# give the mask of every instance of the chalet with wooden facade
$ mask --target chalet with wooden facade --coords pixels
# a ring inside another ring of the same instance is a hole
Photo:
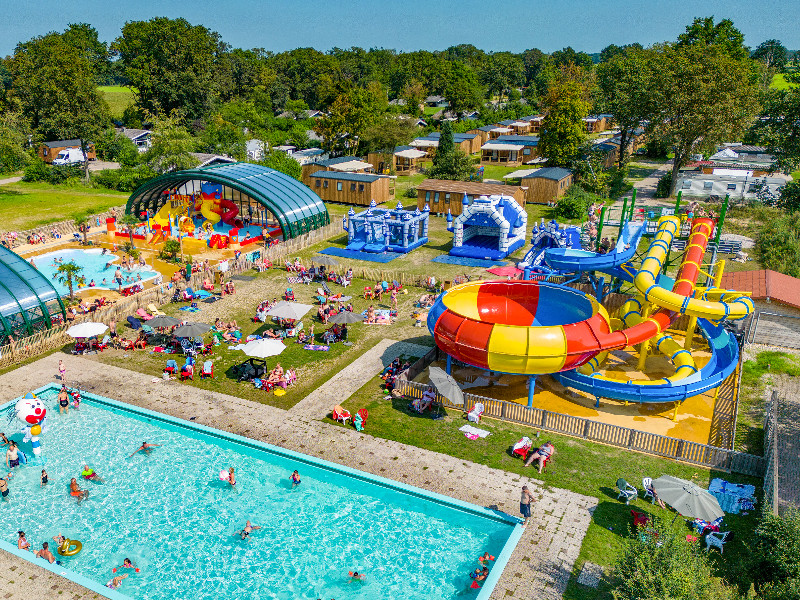
[[[427,157],[427,152],[418,149],[408,145],[403,146],[397,146],[392,153],[381,153],[377,152],[369,153],[367,160],[373,167],[375,172],[379,174],[391,174],[393,170],[395,175],[408,175],[417,173],[421,170],[420,161]]]
[[[373,174],[319,170],[309,175],[310,188],[324,201],[366,206],[373,200],[378,204],[384,203],[394,198],[394,187],[392,178]]]
[[[570,170],[558,167],[546,167],[532,171],[521,178],[522,187],[527,187],[525,194],[527,202],[538,204],[550,204],[561,198],[573,182],[573,174]]]
[[[478,152],[481,146],[479,136],[475,134],[467,133],[462,134],[454,132],[453,136],[454,146],[466,154],[472,154]],[[438,131],[425,136],[417,138],[411,141],[410,145],[418,150],[425,151],[428,157],[432,158],[435,154],[441,135]]]
[[[311,187],[310,180],[310,176],[317,171],[331,171],[353,173],[369,173],[373,171],[373,165],[358,158],[353,156],[344,156],[335,158],[306,163],[302,165],[301,172],[301,181],[306,185]]]
[[[481,164],[485,165],[496,164],[511,166],[518,166],[530,162],[538,156],[537,150],[539,138],[535,136],[503,135],[488,142],[481,147]]]
[[[59,140],[44,142],[39,146],[37,154],[41,160],[47,163],[52,163],[61,151],[67,149],[81,149],[81,140],[77,139],[71,139],[69,140]],[[87,156],[88,160],[96,160],[95,146],[90,141],[87,145]]]
[[[463,206],[463,201],[465,194],[470,204],[476,197],[501,194],[512,197],[523,207],[525,202],[525,195],[523,189],[518,186],[459,181],[427,179],[417,186],[418,202],[418,209],[423,210],[426,205],[430,208],[431,213],[445,214],[449,211],[454,216],[461,214]]]

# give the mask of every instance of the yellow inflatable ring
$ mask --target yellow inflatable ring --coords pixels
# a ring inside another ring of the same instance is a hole
[[[57,551],[59,555],[66,556],[73,556],[79,553],[82,549],[82,542],[75,540],[65,539],[62,544],[58,547]]]

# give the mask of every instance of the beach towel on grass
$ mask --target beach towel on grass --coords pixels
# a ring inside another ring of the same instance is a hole
[[[211,296],[211,297],[201,300],[204,303],[213,303],[217,301],[221,300],[221,298],[217,296]]]
[[[195,298],[198,298],[202,299],[212,297],[211,293],[205,290],[199,290],[194,293]]]
[[[458,429],[465,433],[466,437],[473,439],[482,438],[487,437],[491,432],[474,427],[470,425],[465,425]]]
[[[310,344],[308,345],[304,345],[304,349],[306,350],[323,351],[329,351],[330,347],[327,345],[316,345]]]
[[[199,312],[200,309],[196,307],[193,307],[189,306],[187,307],[183,307],[178,310],[189,312]]]

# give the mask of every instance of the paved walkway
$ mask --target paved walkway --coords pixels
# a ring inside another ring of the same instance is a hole
[[[778,428],[777,451],[778,487],[778,507],[781,514],[789,507],[800,509],[800,462],[798,458],[800,454],[800,377],[792,377],[784,375],[774,376],[775,387],[780,398],[777,420]]]
[[[2,179],[0,179],[0,185],[5,185],[20,182],[22,179],[21,175],[17,177],[14,177]]]
[[[99,363],[91,358],[57,354],[30,363],[0,377],[0,393],[3,398],[12,398],[54,380],[59,359],[65,360],[68,380],[77,380],[89,391],[135,405],[256,439],[306,454],[322,456],[328,460],[483,506],[492,507],[516,516],[521,486],[528,485],[537,500],[533,522],[525,531],[491,597],[495,600],[559,600],[562,596],[598,500],[565,490],[546,488],[541,482],[437,453],[356,432],[352,429],[327,424],[317,420],[322,409],[329,410],[331,405],[309,400],[299,411],[287,411],[219,393],[203,391],[174,381],[164,382],[146,375]],[[33,576],[42,577],[43,570],[0,551],[0,572],[6,575],[5,565],[16,565],[20,574],[6,596],[10,600],[37,600],[43,596],[39,587],[36,592],[26,582]],[[68,598],[92,598],[88,591],[75,591],[75,584],[59,580],[49,593],[69,592]],[[365,368],[352,371],[346,378],[355,385],[364,377],[372,377]],[[389,346],[378,344],[383,357],[397,345],[388,340]],[[449,418],[439,421],[442,427],[457,427],[460,423]]]
[[[291,408],[289,412],[293,414],[306,416],[310,418],[322,418],[328,415],[333,407],[342,403],[394,360],[401,356],[423,356],[431,349],[426,346],[389,339],[382,339],[372,348],[364,353],[357,359],[319,387]]]
[[[657,168],[645,178],[634,183],[634,187],[637,191],[637,205],[646,205],[659,204],[663,202],[662,200],[653,198],[659,181],[661,177],[672,169],[672,162],[667,162]]]

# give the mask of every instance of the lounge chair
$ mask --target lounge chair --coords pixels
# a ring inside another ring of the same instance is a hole
[[[344,409],[339,405],[334,407],[332,414],[332,418],[336,421],[346,424],[347,420],[351,419],[351,415],[348,411]]]
[[[520,439],[512,448],[512,454],[519,456],[524,460],[526,459],[532,445],[532,440],[526,436]]]
[[[153,318],[152,315],[148,314],[144,309],[140,308],[138,308],[135,312],[135,314],[143,320],[145,321],[149,320]]]
[[[484,405],[480,402],[475,404],[472,410],[467,414],[468,421],[479,423],[480,419],[485,410]]]
[[[212,361],[208,360],[204,362],[203,367],[201,373],[201,380],[207,377],[212,378],[214,377],[214,366]]]
[[[166,316],[166,314],[158,309],[154,303],[149,303],[151,304],[148,304],[147,308],[153,316]]]
[[[730,540],[733,536],[732,532],[728,531],[729,532],[709,532],[706,536],[706,549],[707,553],[712,547],[717,547],[722,555],[725,543]]]

